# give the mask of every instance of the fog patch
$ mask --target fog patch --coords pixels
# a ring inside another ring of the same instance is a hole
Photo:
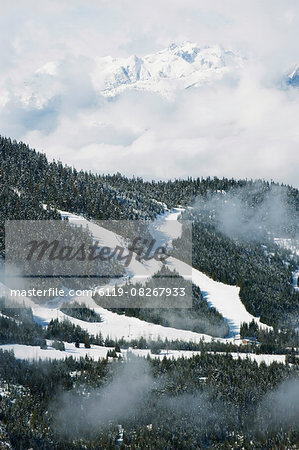
[[[193,332],[201,333],[216,337],[227,337],[228,329],[225,322],[221,323],[219,318],[218,324],[217,321],[213,322],[213,318],[196,316],[194,314],[192,317],[192,311],[185,310],[181,311],[181,310],[178,311],[174,310],[161,311],[159,315],[161,319],[166,321],[167,326],[174,328],[195,331]]]
[[[128,361],[115,365],[115,373],[112,380],[102,388],[96,389],[86,389],[80,393],[72,391],[63,393],[58,400],[60,407],[58,413],[54,412],[57,431],[70,436],[85,434],[91,434],[112,422],[115,423],[132,418],[138,411],[153,386],[153,379],[150,373],[150,367],[148,361],[138,358],[132,356]]]
[[[281,186],[274,185],[266,191],[262,183],[257,182],[247,187],[243,187],[240,189],[234,189],[228,192],[223,191],[211,194],[206,198],[198,198],[194,206],[197,217],[201,220],[207,221],[214,224],[217,230],[233,239],[237,238],[248,241],[258,241],[280,236],[292,236],[297,242],[299,238],[298,225],[299,221],[298,212],[289,204],[287,194],[287,189]]]
[[[259,407],[257,416],[258,420],[258,428],[264,432],[275,432],[283,427],[284,428],[291,428],[297,431],[299,430],[299,379],[292,379],[283,382],[274,390],[267,394]]]

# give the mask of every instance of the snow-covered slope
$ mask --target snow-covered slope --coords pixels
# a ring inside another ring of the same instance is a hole
[[[176,258],[170,257],[167,261],[169,268],[183,274],[199,287],[209,304],[217,309],[228,322],[230,329],[230,338],[239,333],[241,322],[249,322],[253,319],[263,327],[269,328],[248,312],[239,297],[239,288],[215,281],[203,273],[189,266]],[[181,330],[176,330],[146,323],[137,319],[120,316],[102,309],[100,313],[105,321],[100,325],[102,334],[117,338],[126,337],[134,338],[143,335],[149,337],[163,336],[169,339],[183,339],[198,340],[202,335]],[[181,232],[181,225],[176,221],[182,209],[178,208],[157,217],[151,228],[152,235],[161,243],[166,243],[179,236]],[[88,226],[96,239],[108,246],[112,247],[123,241],[120,236],[80,217],[73,214],[62,212],[63,216],[68,216],[69,222]],[[153,259],[143,263],[133,259],[128,269],[128,273],[132,280],[140,282],[144,281],[160,269],[161,264]],[[51,310],[39,311],[34,313],[43,321],[61,314],[54,309],[51,316],[47,316]],[[90,295],[76,300],[83,301],[91,308],[97,307]],[[94,334],[99,331],[90,330],[94,325],[88,324],[89,331]],[[121,279],[117,283],[124,283]],[[79,325],[84,328],[84,323]]]
[[[42,349],[38,346],[33,346],[17,344],[10,344],[0,345],[0,349],[9,351],[13,351],[16,358],[24,360],[36,360],[40,359],[44,360],[49,359],[64,359],[71,356],[75,358],[85,357],[87,355],[94,360],[98,360],[106,357],[107,353],[112,348],[92,345],[90,349],[83,348],[85,347],[76,348],[74,343],[70,343],[64,342],[65,347],[65,351],[60,351],[51,347],[51,341],[47,341],[48,345],[48,349]],[[160,354],[152,354],[150,350],[144,349],[134,349],[130,348],[127,354],[127,350],[122,350],[122,355],[125,359],[130,352],[137,356],[144,357],[150,356],[152,358],[162,359],[165,357],[171,359],[177,359],[181,357],[190,358],[201,353],[199,351],[177,350],[164,350],[162,349]],[[286,356],[284,355],[278,355],[243,353],[231,353],[233,359],[245,359],[247,358],[258,363],[264,362],[268,365],[275,361],[284,364]]]
[[[122,59],[109,56],[98,58],[95,70],[92,75],[93,85],[103,96],[112,97],[129,88],[134,89],[155,92],[168,96],[177,89],[184,89],[192,87],[197,87],[203,84],[212,82],[221,78],[227,73],[236,71],[241,65],[242,59],[235,53],[225,50],[219,46],[199,47],[196,43],[186,42],[180,44],[172,44],[167,48],[159,52],[141,57],[135,55]]]
[[[103,319],[103,323],[89,323],[68,317],[72,322],[79,325],[90,333],[95,335],[101,332],[104,337],[132,339],[143,336],[149,339],[155,339],[159,338],[173,340],[178,339],[197,342],[203,338],[207,341],[211,340],[210,336],[183,330],[147,323],[136,318],[119,315],[98,307],[89,293],[81,297],[73,297],[68,300],[76,300],[84,303],[91,308],[97,309]],[[175,258],[170,257],[167,261],[169,268],[183,274],[200,288],[205,298],[211,306],[216,308],[228,322],[230,330],[230,338],[239,334],[241,322],[249,322],[253,319],[262,326],[268,327],[260,323],[259,318],[252,316],[246,309],[239,297],[239,288],[214,281],[210,277]],[[169,242],[181,234],[181,225],[177,220],[182,210],[181,208],[176,208],[171,211],[167,211],[162,215],[158,216],[156,220],[151,226],[151,232],[160,244]],[[119,235],[81,217],[61,210],[62,215],[68,218],[69,222],[89,228],[93,235],[101,244],[112,248],[122,243],[123,238]],[[62,321],[67,317],[58,309],[61,303],[69,298],[63,296],[50,304],[46,308],[38,306],[31,300],[22,297],[18,299],[22,304],[32,307],[36,321],[45,326],[52,319],[58,318]],[[128,270],[128,274],[133,282],[144,282],[161,268],[161,263],[153,259],[142,263],[133,258]],[[116,283],[124,283],[124,279],[113,280],[112,287]],[[4,285],[0,285],[0,289],[4,290]]]
[[[178,339],[184,341],[190,341],[198,343],[202,338],[205,342],[209,342],[213,339],[207,335],[169,327],[165,327],[147,322],[134,317],[129,317],[112,312],[97,306],[91,298],[86,297],[82,298],[76,297],[77,301],[83,301],[88,305],[93,308],[100,314],[103,321],[99,323],[91,323],[87,322],[67,316],[58,309],[54,308],[33,307],[33,311],[34,317],[36,322],[44,326],[48,324],[51,319],[58,319],[62,321],[66,319],[70,320],[73,324],[77,325],[94,335],[101,333],[104,338],[109,337],[115,339],[119,339],[123,338],[127,340],[138,339],[143,336],[148,340],[156,340],[160,337],[163,340],[167,339],[171,341]],[[220,341],[226,342],[225,338]]]

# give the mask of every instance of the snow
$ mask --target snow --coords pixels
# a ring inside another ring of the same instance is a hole
[[[2,387],[0,384],[0,399],[4,397],[8,397],[10,393],[9,389],[9,385],[6,383],[2,383],[1,381],[2,385]]]
[[[204,297],[210,306],[216,308],[223,316],[228,323],[230,330],[230,339],[239,334],[241,323],[255,320],[262,328],[271,328],[260,322],[259,318],[252,315],[247,311],[239,296],[239,287],[227,285],[213,280],[202,272],[189,266],[176,258],[170,257],[167,261],[169,268],[178,272],[188,278],[201,289]],[[139,319],[116,315],[101,308],[100,313],[104,319],[104,324],[101,324],[103,336],[108,336],[118,338],[129,335],[136,337],[145,336],[155,338],[164,336],[170,339],[185,339],[198,341],[203,335],[182,330],[166,328],[159,325],[149,324]],[[154,237],[160,243],[168,243],[173,239],[179,237],[181,232],[181,225],[177,220],[184,208],[176,208],[159,216],[151,225],[151,231]],[[122,237],[91,222],[82,217],[63,211],[59,212],[68,219],[70,223],[82,225],[89,228],[93,235],[100,243],[112,247],[123,243]],[[128,274],[133,282],[137,281],[144,282],[161,268],[161,263],[153,259],[142,263],[133,258],[128,270]],[[76,297],[77,302],[84,301],[89,307],[98,308],[91,297],[86,296],[82,299]],[[124,280],[118,280],[117,284],[123,284]],[[60,312],[52,312],[60,317]],[[210,339],[205,334],[205,340]],[[43,316],[46,321],[48,318]]]
[[[278,355],[262,354],[242,353],[230,353],[233,357],[233,359],[238,359],[238,358],[242,359],[246,359],[247,358],[253,361],[256,361],[259,365],[261,362],[265,362],[268,366],[274,362],[285,364],[286,355]]]
[[[169,244],[170,246],[171,241],[181,236],[182,230],[182,224],[177,220],[181,214],[185,209],[177,207],[172,209],[171,211],[166,210],[165,213],[158,216],[155,221],[150,222],[149,230],[154,239],[157,241],[157,245]]]
[[[274,242],[281,247],[291,251],[294,255],[299,256],[299,245],[298,240],[289,238],[282,238],[276,237],[275,239],[274,237]]]
[[[93,234],[94,239],[98,241],[100,245],[108,246],[112,248],[123,244],[123,238],[115,233],[106,229],[106,228],[101,227],[95,223],[89,221],[82,216],[81,216],[64,211],[60,210],[58,211],[63,218],[67,218],[70,223],[78,226],[82,225],[82,227],[87,228]]]
[[[151,354],[150,350],[144,349],[130,349],[129,351],[138,356],[143,357],[147,357],[148,355],[152,358],[157,358],[161,360],[165,357],[169,359],[177,359],[182,357],[187,358],[192,358],[193,356],[200,355],[200,351],[178,350],[168,350],[162,349],[159,355]],[[286,355],[279,355],[259,354],[259,355],[252,353],[243,353],[231,352],[230,355],[235,359],[245,359],[247,358],[252,361],[256,361],[259,365],[262,361],[269,365],[274,362],[280,363],[284,364]],[[122,351],[124,357],[126,357],[126,351]],[[226,353],[216,352],[218,354],[224,354]],[[210,352],[208,353],[214,354],[214,352]]]
[[[295,291],[299,291],[298,283],[299,273],[299,267],[297,270],[292,273],[292,284]]]
[[[126,248],[127,244],[125,244],[123,238],[115,233],[104,228],[93,222],[86,220],[84,217],[69,213],[65,211],[58,211],[63,217],[67,217],[69,222],[75,225],[82,225],[82,227],[87,227],[92,234],[94,239],[98,241],[100,246],[107,246],[111,248],[114,248],[119,245]],[[152,231],[154,239],[156,239],[158,245],[165,243],[180,235],[181,229],[181,225],[176,220],[182,211],[182,208],[175,208],[175,209],[162,215],[158,216],[157,220],[151,224],[150,229]],[[154,259],[147,261],[140,262],[133,258],[127,270],[127,272],[132,282],[137,282],[145,283],[147,278],[151,277],[155,273],[160,270],[162,264]],[[123,284],[124,280],[113,280],[112,287],[116,284]]]
[[[90,349],[86,349],[82,343],[80,348],[76,348],[75,344],[64,342],[65,347],[65,351],[59,351],[50,346],[52,341],[47,341],[49,347],[46,349],[42,349],[38,346],[33,346],[17,344],[8,344],[0,345],[0,349],[8,351],[13,351],[16,358],[23,360],[46,360],[51,359],[62,360],[68,357],[78,358],[88,356],[95,360],[106,358],[107,353],[112,347],[107,347],[92,345]],[[153,355],[149,349],[134,349],[130,348],[127,350],[122,348],[121,355],[126,359],[129,353],[141,357],[147,357],[148,355],[152,358],[157,358],[161,360],[165,357],[169,359],[177,359],[182,357],[186,358],[190,358],[197,355],[200,355],[200,351],[176,350],[170,350],[162,349],[159,355],[154,354]],[[258,363],[264,362],[268,365],[274,362],[285,364],[285,355],[276,355],[245,353],[238,353],[234,352],[229,354],[235,359],[245,359],[247,358]],[[225,353],[217,352],[217,354],[223,354]]]
[[[207,342],[211,341],[212,336],[149,323],[133,317],[128,317],[114,313],[98,306],[90,294],[79,297],[72,297],[73,301],[84,302],[88,307],[93,308],[101,315],[103,322],[99,323],[90,323],[64,315],[57,307],[68,298],[66,297],[55,299],[51,307],[43,307],[26,298],[16,299],[32,308],[35,320],[45,327],[51,319],[68,320],[86,330],[91,334],[95,335],[101,332],[103,337],[109,337],[115,339],[137,339],[142,336],[150,340],[163,339],[199,342],[202,338]],[[239,288],[215,281],[198,270],[175,258],[171,257],[167,260],[168,267],[177,271],[193,281],[201,290],[209,305],[217,309],[228,322],[230,330],[229,340],[239,334],[241,322],[250,322],[253,318],[261,327],[268,327],[260,322],[259,318],[255,317],[248,313],[239,296]],[[152,235],[160,243],[169,243],[181,234],[181,225],[177,220],[183,209],[176,208],[158,217],[151,227]],[[87,220],[83,217],[63,211],[61,211],[62,216],[68,217],[69,222],[78,225],[82,225],[89,228],[94,237],[101,244],[112,248],[123,243],[123,238],[115,233]],[[127,272],[132,281],[144,282],[161,268],[161,263],[153,259],[142,263],[133,258]],[[125,280],[118,279],[117,283],[122,284]],[[5,285],[0,285],[0,289],[5,289]],[[52,307],[56,303],[56,308]]]
[[[187,89],[191,87],[197,87],[220,79],[227,73],[234,72],[242,66],[242,58],[237,54],[217,46],[198,47],[196,43],[184,42],[180,44],[172,44],[167,48],[154,54],[150,54],[143,57],[133,55],[128,58],[114,58],[110,56],[97,58],[95,70],[91,73],[94,89],[106,97],[112,97],[128,89],[156,92],[170,100],[177,89]]]
[[[97,346],[93,346],[92,345],[90,349],[86,349],[81,343],[82,348],[76,348],[74,343],[64,343],[65,351],[56,350],[52,346],[46,349],[42,349],[38,346],[34,346],[19,344],[8,344],[0,345],[1,350],[13,351],[16,358],[24,360],[36,360],[40,359],[44,360],[49,359],[55,359],[59,360],[64,359],[71,356],[75,358],[85,357],[87,355],[96,360],[103,358],[105,358],[107,353],[112,348]]]
[[[127,58],[115,58],[111,56],[97,57],[87,74],[91,78],[92,88],[97,95],[110,98],[129,90],[152,92],[162,96],[168,100],[174,99],[176,92],[186,89],[214,83],[228,75],[237,77],[243,63],[244,58],[240,57],[237,53],[216,45],[199,47],[196,43],[183,42],[179,44],[173,44],[161,51],[151,54],[138,56],[132,55]],[[29,108],[39,111],[49,107],[49,105],[65,94],[62,81],[64,77],[64,65],[59,58],[54,60],[43,61],[39,67],[29,73],[24,83],[14,83],[14,97],[23,108]],[[2,88],[0,98],[0,105],[5,106],[11,100],[10,89]],[[296,77],[288,80],[296,80]]]
[[[259,318],[254,316],[247,311],[239,296],[240,289],[239,287],[227,285],[223,283],[214,281],[206,275],[196,269],[192,269],[192,279],[193,283],[200,287],[202,293],[209,305],[217,309],[227,321],[230,328],[230,336],[238,335],[240,331],[240,326],[242,322],[250,322],[253,320],[262,328],[267,329],[271,328],[261,322]]]
[[[298,76],[299,72],[299,65],[296,65],[292,72],[288,75],[290,79],[291,78],[295,78],[293,77]]]
[[[287,84],[292,85],[290,86],[298,87],[299,85],[299,65],[296,65],[292,71],[286,78]]]
[[[96,312],[100,314],[103,321],[95,323],[90,323],[66,315],[57,309],[37,307],[33,308],[33,313],[35,321],[45,327],[52,319],[62,321],[66,319],[70,320],[73,324],[78,325],[92,335],[102,334],[103,338],[109,337],[115,339],[119,339],[123,338],[127,340],[136,339],[143,337],[149,340],[156,340],[160,338],[163,340],[167,339],[171,341],[178,339],[185,341],[190,341],[198,343],[202,339],[206,342],[213,340],[211,336],[186,330],[182,330],[150,323],[134,317],[129,317],[112,312],[98,306],[94,303]],[[226,342],[225,338],[220,340]],[[90,307],[93,304],[89,303]]]
[[[98,241],[100,246],[106,246],[112,248],[119,246],[127,247],[123,238],[115,233],[104,228],[93,222],[86,220],[84,217],[69,213],[65,211],[58,211],[63,217],[67,217],[70,223],[76,225],[82,225],[82,227],[87,227],[92,234],[94,239]],[[159,270],[161,266],[159,262],[153,259],[149,261],[145,261],[142,263],[133,258],[127,270],[129,276],[133,282],[139,281],[145,283],[147,278],[148,278]],[[125,281],[118,279],[120,280],[114,280],[110,283],[112,287],[116,284],[122,285]]]
[[[13,192],[18,195],[19,198],[21,195],[21,191],[14,187],[12,187]]]

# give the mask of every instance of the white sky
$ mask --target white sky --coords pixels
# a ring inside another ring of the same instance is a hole
[[[40,2],[26,0],[12,0],[1,5],[0,30],[0,133],[25,142],[52,157],[82,168],[104,173],[119,171],[124,174],[158,178],[197,176],[226,176],[273,179],[298,186],[299,146],[299,89],[281,89],[280,80],[295,64],[299,64],[299,2],[290,0],[179,0],[93,0],[44,0]],[[141,56],[166,48],[171,42],[179,42],[184,40],[195,42],[200,46],[218,44],[241,53],[246,59],[246,64],[238,83],[229,86],[221,83],[213,88],[203,88],[179,93],[174,101],[170,102],[154,94],[128,92],[111,102],[95,94],[90,75],[96,57],[103,56],[125,57],[134,54]],[[56,62],[60,68],[52,81],[40,84],[35,72],[49,62]],[[33,82],[37,98],[31,99]]]

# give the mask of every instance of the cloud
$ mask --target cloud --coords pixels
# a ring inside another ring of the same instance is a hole
[[[194,204],[194,211],[204,218],[209,218],[214,217],[212,221],[218,230],[233,239],[236,238],[248,241],[261,241],[265,242],[274,236],[280,236],[285,234],[292,235],[295,241],[299,240],[298,229],[298,215],[292,209],[288,203],[287,188],[278,188],[275,184],[260,197],[261,187],[258,183],[249,187],[245,186],[241,188],[233,189],[226,193],[216,193],[212,194],[206,198],[199,197]]]
[[[257,413],[257,419],[258,427],[263,433],[279,431],[283,428],[288,428],[297,431],[299,427],[299,380],[295,378],[283,382],[274,390],[269,392],[259,406]]]
[[[288,68],[297,61],[298,47],[299,6],[297,1],[237,1],[225,2],[218,0],[210,2],[188,0],[183,4],[177,0],[159,2],[159,7],[154,8],[152,4],[134,1],[76,1],[45,1],[42,6],[32,2],[13,1],[3,7],[0,24],[3,37],[0,49],[1,64],[0,75],[0,104],[1,134],[23,140],[39,150],[44,150],[50,158],[56,158],[80,168],[106,173],[119,171],[125,174],[143,176],[147,179],[194,176],[227,176],[272,179],[298,185],[298,101],[299,91],[279,89],[277,82]],[[111,101],[103,98],[95,91],[91,74],[98,56],[126,57],[135,53],[142,55],[163,49],[171,42],[186,39],[204,45],[217,43],[241,52],[247,59],[240,77],[210,86],[178,93],[173,101],[168,101],[155,94],[127,92]]]
[[[120,363],[114,368],[115,372],[110,383],[105,384],[101,389],[89,389],[87,396],[85,392],[77,393],[73,391],[62,393],[59,398],[55,398],[55,412],[57,409],[57,400],[60,403],[59,412],[55,414],[56,428],[58,432],[62,432],[72,437],[78,434],[94,433],[99,430],[99,427],[106,425],[112,421],[122,421],[127,420],[137,414],[139,409],[154,386],[154,381],[150,373],[150,364],[144,359],[131,357],[128,362]]]

